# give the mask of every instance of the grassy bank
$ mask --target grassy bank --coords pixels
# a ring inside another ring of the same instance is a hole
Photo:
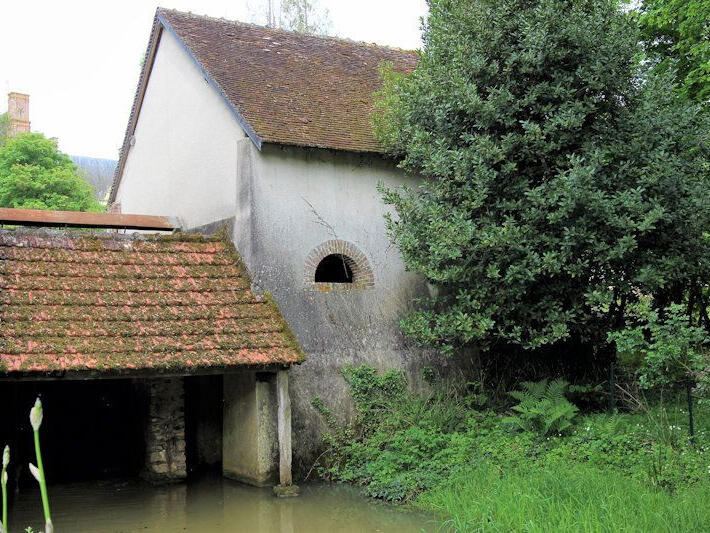
[[[355,425],[339,427],[322,402],[314,402],[332,426],[326,438],[328,449],[318,470],[324,478],[358,484],[370,496],[396,502],[404,502],[438,513],[447,529],[458,531],[710,531],[710,446],[707,407],[699,406],[697,419],[699,424],[695,447],[688,440],[682,408],[652,410],[614,415],[591,414],[575,416],[570,427],[563,433],[545,435],[517,429],[497,410],[486,407],[486,398],[474,389],[448,388],[443,392],[422,396],[408,394],[403,376],[394,372],[380,375],[365,366],[344,371],[358,409]]]
[[[552,464],[522,468],[507,469],[483,463],[476,465],[455,475],[449,481],[422,494],[416,501],[418,506],[439,513],[445,527],[458,531],[504,531],[547,532],[551,531],[602,532],[708,531],[710,527],[710,512],[706,503],[710,500],[710,490],[707,485],[683,489],[674,494],[652,488],[620,474],[586,464]]]

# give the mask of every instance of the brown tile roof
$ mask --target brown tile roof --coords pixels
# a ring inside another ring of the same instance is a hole
[[[144,67],[116,173],[110,201],[114,199],[137,118],[160,32],[165,27],[182,42],[213,86],[225,98],[249,136],[260,147],[262,142],[360,152],[382,152],[372,129],[373,93],[382,86],[377,67],[383,62],[391,62],[396,70],[408,72],[415,68],[419,56],[414,52],[335,38],[313,36],[158,8]]]
[[[105,372],[116,374],[145,370],[186,372],[240,366],[285,365],[302,362],[303,355],[274,304],[267,298],[254,295],[250,290],[249,277],[231,245],[220,239],[189,235],[178,235],[145,237],[17,230],[1,230],[0,240],[0,373],[22,373]]]

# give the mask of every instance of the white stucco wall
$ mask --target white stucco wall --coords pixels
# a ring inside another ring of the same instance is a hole
[[[390,187],[413,183],[413,179],[379,156],[266,145],[260,153],[252,145],[253,175],[251,182],[252,257],[256,260],[250,261],[255,278],[273,278],[273,284],[295,286],[304,297],[316,296],[313,290],[303,284],[303,268],[310,251],[328,239],[339,239],[352,243],[367,257],[374,273],[376,290],[353,291],[361,296],[375,293],[378,298],[391,301],[400,292],[416,283],[418,277],[405,271],[398,249],[390,241],[386,231],[384,214],[388,211],[377,189],[378,182]]]
[[[236,200],[237,141],[245,135],[223,100],[203,77],[199,69],[174,36],[167,31],[163,31],[145,94],[135,133],[135,144],[130,148],[116,200],[121,204],[122,213],[134,213],[179,216],[187,228],[234,216]]]

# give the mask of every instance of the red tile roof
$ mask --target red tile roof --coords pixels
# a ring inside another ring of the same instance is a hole
[[[217,91],[222,94],[251,138],[260,148],[261,142],[359,152],[382,152],[372,128],[373,93],[382,86],[378,68],[382,62],[390,62],[397,71],[410,72],[415,68],[419,57],[415,52],[335,38],[314,36],[158,8],[145,62],[119,161],[110,200],[114,199],[143,97],[160,34],[165,27],[180,40]]]
[[[303,355],[275,305],[266,297],[259,297],[251,292],[249,277],[231,245],[222,239],[190,235],[150,236],[93,235],[84,233],[1,230],[0,240],[0,373],[22,373],[105,372],[115,374],[144,370],[186,372],[240,366],[288,365],[303,361]]]
[[[157,13],[162,16],[203,67],[211,76],[263,142],[366,152],[380,152],[381,148],[375,138],[371,120],[373,93],[382,85],[377,67],[383,62],[392,62],[399,71],[412,71],[416,65],[417,55],[413,52],[333,38],[321,37],[185,13],[161,8]]]

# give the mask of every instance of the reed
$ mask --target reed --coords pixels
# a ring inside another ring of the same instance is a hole
[[[6,445],[3,452],[2,463],[2,470],[0,474],[0,481],[2,492],[2,522],[0,525],[0,532],[6,533],[8,527],[7,510],[7,470],[10,460],[10,449],[8,445]]]
[[[49,502],[41,453],[39,433],[43,418],[43,410],[41,401],[38,397],[30,413],[30,420],[34,434],[34,441],[37,466],[30,463],[29,468],[35,478],[39,483],[45,520],[45,529],[44,533],[53,533],[53,527],[50,514]]]

